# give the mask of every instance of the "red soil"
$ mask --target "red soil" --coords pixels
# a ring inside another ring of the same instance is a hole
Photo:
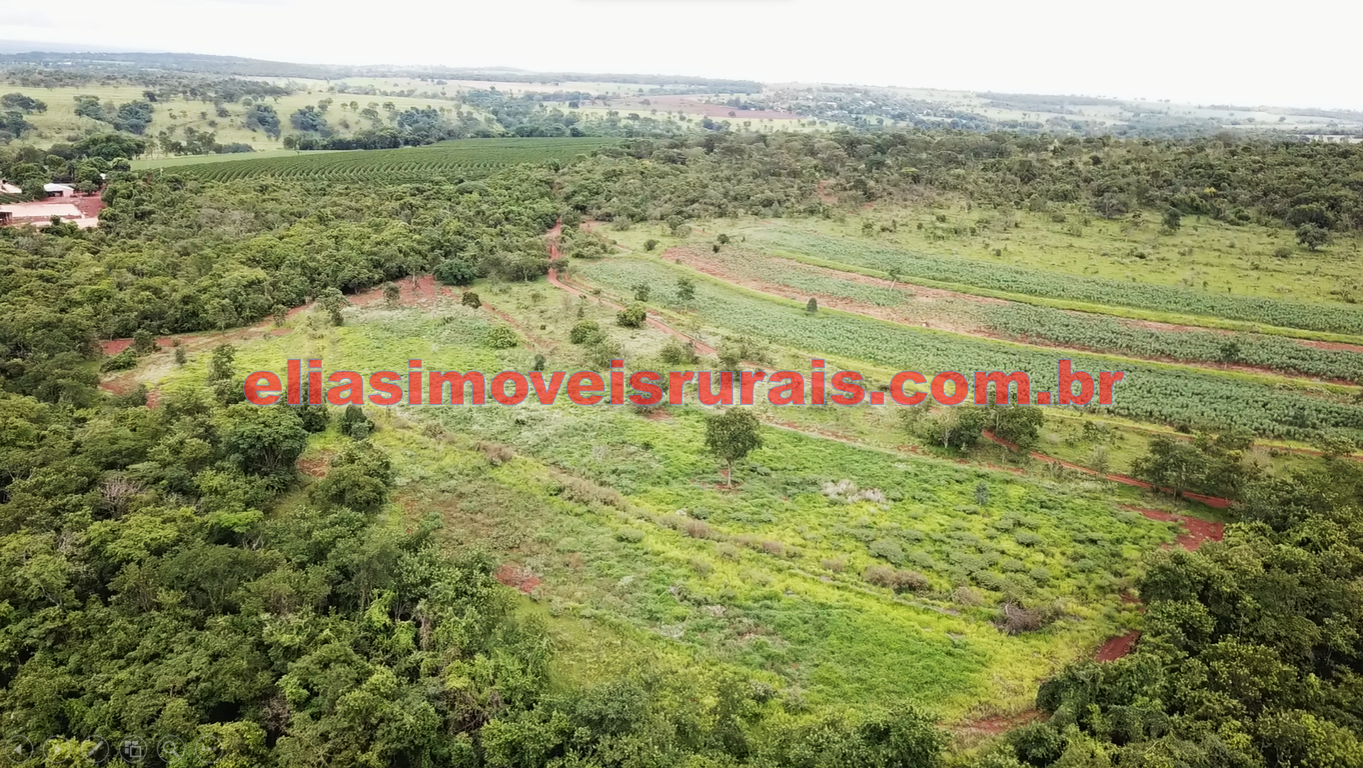
[[[1139,638],[1141,632],[1133,630],[1123,635],[1108,640],[1095,652],[1094,660],[1100,662],[1110,662],[1126,656]]]
[[[1177,538],[1176,542],[1186,550],[1195,551],[1206,541],[1220,542],[1224,536],[1224,523],[1209,521],[1159,510],[1128,505],[1121,505],[1126,509],[1139,512],[1148,519],[1169,522],[1179,522],[1186,531]]]
[[[1149,483],[1122,475],[1100,473],[1094,470],[1034,451],[1028,453],[1034,459],[1063,466],[1087,474],[1103,478],[1107,480],[1150,490],[1157,490],[1168,493],[1173,493],[1172,489],[1155,487]],[[1215,508],[1227,508],[1232,504],[1229,500],[1185,491],[1181,494],[1183,498],[1193,500]],[[1020,447],[985,430],[983,436],[996,443],[1015,451],[1021,451]]]
[[[503,584],[517,589],[525,594],[529,594],[543,582],[531,572],[514,563],[506,563],[499,567],[494,574],[495,578]]]

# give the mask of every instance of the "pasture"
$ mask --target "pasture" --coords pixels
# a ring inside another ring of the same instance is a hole
[[[144,99],[143,88],[132,86],[91,86],[44,88],[21,88],[6,86],[47,102],[48,108],[45,113],[25,116],[37,129],[23,138],[24,143],[42,146],[69,141],[68,136],[111,129],[106,123],[75,115],[75,97],[86,95],[97,96],[103,102],[119,104]],[[215,133],[220,144],[244,143],[258,150],[280,149],[280,140],[246,128],[242,121],[248,108],[239,103],[223,104],[229,116],[219,117],[212,102],[188,101],[178,98],[154,104],[153,118],[144,135],[153,137],[166,130],[173,138],[182,138],[186,128]],[[373,126],[366,118],[341,108],[341,94],[326,93],[325,87],[264,100],[277,112],[286,134],[290,133],[289,117],[294,111],[331,97],[335,103],[325,115],[337,135],[345,136]],[[491,119],[472,108],[441,99],[348,95],[346,101],[357,100],[362,110],[371,102],[378,104],[390,102],[399,110],[410,108],[460,109],[465,113]]]
[[[506,562],[506,579],[521,586],[563,644],[566,675],[624,669],[640,655],[659,655],[711,668],[732,667],[816,704],[913,699],[932,706],[946,719],[1026,708],[1039,679],[1135,622],[1135,611],[1119,598],[1139,569],[1144,553],[1172,539],[1172,528],[1115,507],[1111,490],[1094,483],[1053,484],[940,459],[855,446],[787,430],[767,428],[763,447],[737,468],[735,491],[725,489],[717,461],[702,451],[701,407],[689,406],[650,416],[629,407],[581,407],[561,402],[553,406],[371,408],[380,428],[374,439],[392,453],[400,490],[385,514],[393,525],[409,525],[427,511],[440,511],[451,547],[480,543]],[[526,370],[534,350],[547,354],[549,370],[574,370],[590,364],[566,337],[581,308],[625,347],[632,368],[659,367],[660,331],[614,328],[611,311],[565,298],[536,283],[474,285],[487,303],[478,312],[460,306],[454,295],[424,295],[418,307],[391,310],[377,304],[347,309],[345,325],[331,328],[317,313],[300,313],[287,322],[285,335],[263,332],[236,337],[238,370],[281,370],[287,358],[322,356],[328,370],[383,370],[415,356],[432,369]],[[1002,600],[1023,600],[1059,610],[1063,620],[1040,632],[1009,636],[993,626]],[[165,393],[203,381],[208,349],[196,351],[182,370],[147,362],[143,367]],[[914,570],[927,580],[917,591],[898,594],[862,579],[874,566]],[[514,349],[495,351],[485,344],[486,332],[505,318],[535,332]],[[304,465],[326,464],[339,438],[330,431],[314,438]]]

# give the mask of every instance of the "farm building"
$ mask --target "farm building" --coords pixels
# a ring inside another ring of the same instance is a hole
[[[50,221],[53,216],[66,220],[78,220],[84,218],[81,212],[75,205],[63,203],[30,202],[0,205],[0,224],[15,224],[30,223],[39,224]]]
[[[44,191],[48,197],[69,197],[74,195],[75,189],[69,185],[53,183],[44,184]]]

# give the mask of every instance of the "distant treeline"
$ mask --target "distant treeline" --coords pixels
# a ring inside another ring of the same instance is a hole
[[[449,68],[445,67],[409,68],[386,66],[342,66],[303,64],[258,60],[238,57],[191,54],[131,53],[77,53],[27,52],[0,55],[0,64],[32,63],[50,67],[115,65],[125,70],[127,65],[202,73],[257,77],[288,77],[318,79],[333,79],[349,77],[396,77],[430,79],[466,79],[502,82],[604,82],[647,85],[682,85],[715,88],[722,92],[759,92],[762,84],[754,81],[674,75],[649,75],[602,73],[537,72],[509,69]]]

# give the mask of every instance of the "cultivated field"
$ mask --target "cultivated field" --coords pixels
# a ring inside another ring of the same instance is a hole
[[[178,171],[209,180],[222,181],[260,176],[303,179],[400,183],[438,178],[463,180],[482,178],[512,165],[543,162],[554,159],[563,160],[615,143],[612,139],[524,139],[472,139],[442,142],[433,145],[386,150],[286,153],[260,159],[252,157],[210,163],[164,164],[176,166]]]

